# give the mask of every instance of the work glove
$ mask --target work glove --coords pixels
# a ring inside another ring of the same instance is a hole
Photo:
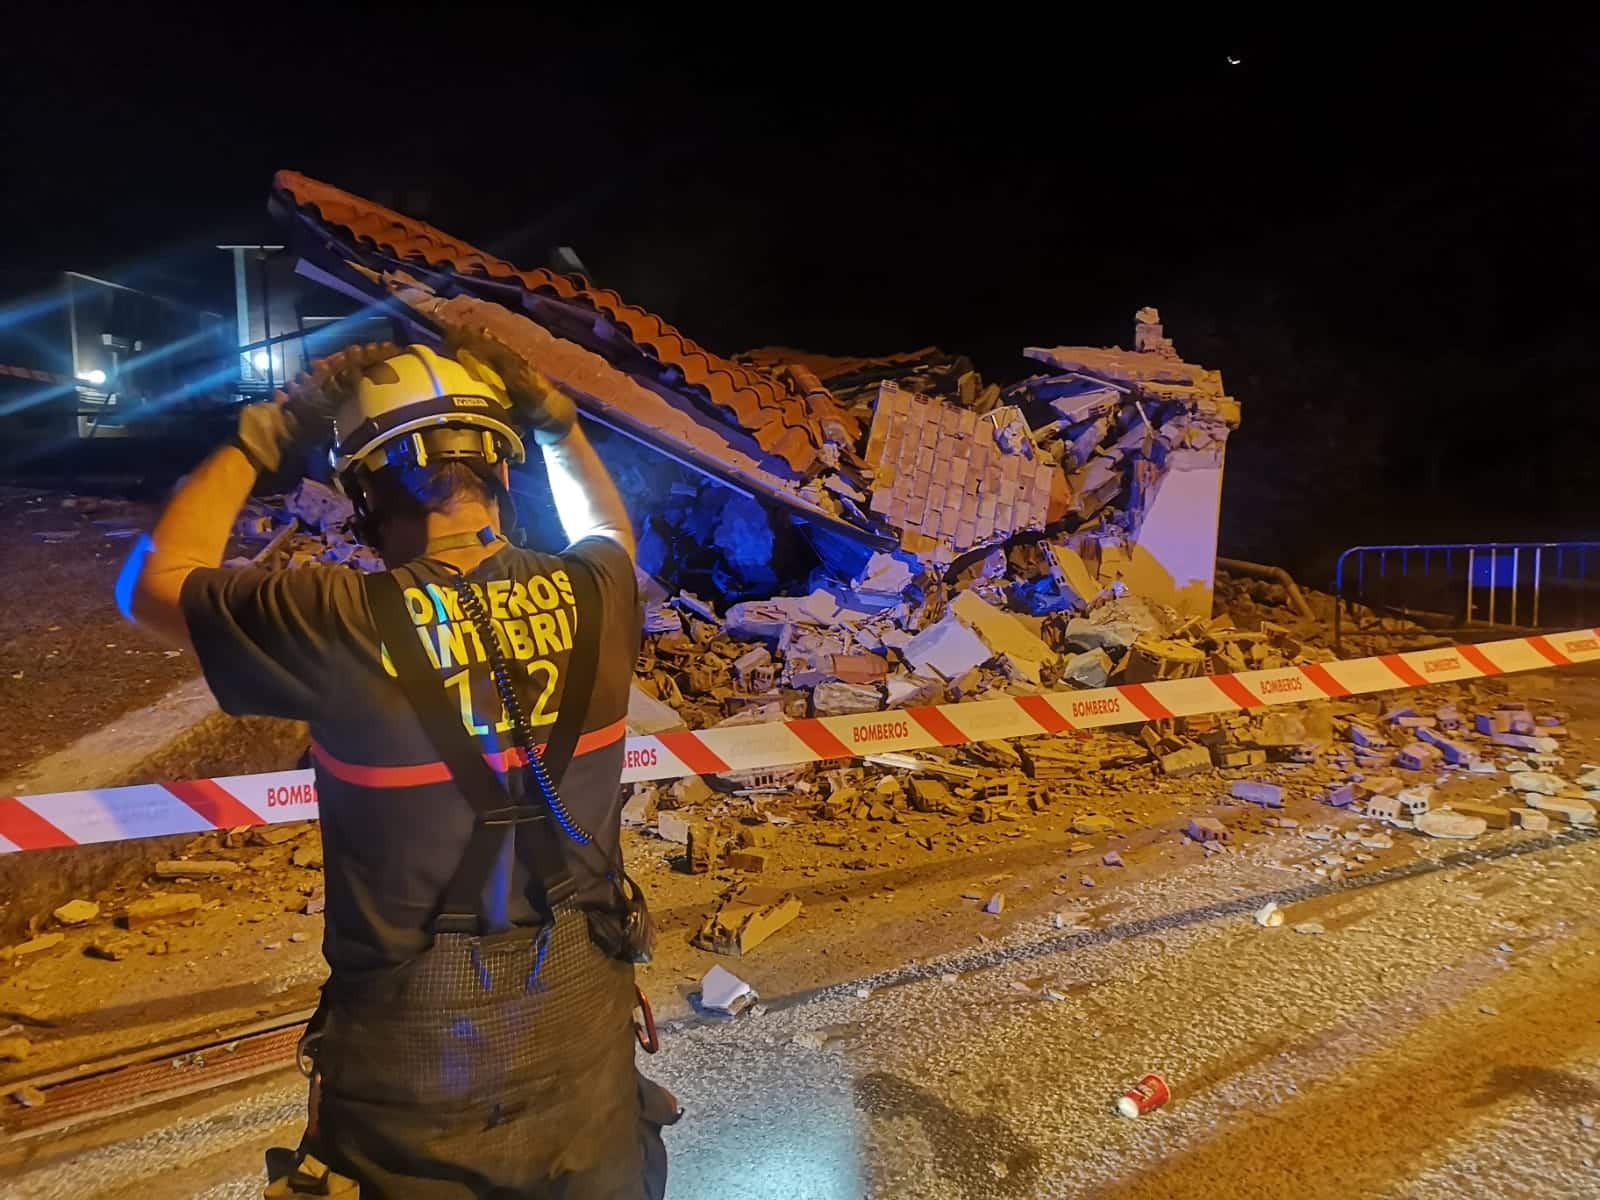
[[[327,444],[333,437],[335,412],[354,392],[366,367],[398,354],[400,349],[389,342],[353,346],[313,363],[309,371],[296,376],[268,401],[246,405],[240,411],[238,427],[232,440],[262,475],[275,475],[287,464],[298,464],[306,454]]]
[[[567,436],[577,424],[577,408],[572,398],[549,381],[515,344],[527,320],[497,305],[462,295],[439,304],[430,315],[444,328],[446,352],[464,362],[475,360],[497,373],[505,386],[515,422],[541,446],[555,444]]]

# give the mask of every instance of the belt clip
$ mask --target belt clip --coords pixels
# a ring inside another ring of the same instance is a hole
[[[635,989],[637,1001],[634,1021],[636,1037],[641,1048],[648,1054],[653,1055],[658,1052],[660,1045],[656,1024],[650,1002],[641,989],[636,985]]]

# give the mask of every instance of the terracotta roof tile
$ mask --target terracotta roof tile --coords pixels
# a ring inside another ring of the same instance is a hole
[[[583,277],[544,270],[523,271],[431,226],[295,172],[281,170],[274,180],[274,198],[310,225],[337,227],[361,248],[396,262],[467,277],[515,283],[522,288],[595,310],[649,357],[658,361],[753,434],[765,426],[768,412],[783,410],[786,401],[794,401],[805,415],[801,423],[775,435],[776,452],[797,472],[804,473],[815,464],[818,450],[825,444],[853,445],[860,432],[858,423],[842,410],[809,368],[790,364],[786,379],[722,358],[699,346],[669,324],[638,306],[627,304],[616,292],[591,286]]]

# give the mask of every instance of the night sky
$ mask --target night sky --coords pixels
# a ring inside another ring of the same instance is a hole
[[[272,239],[263,204],[272,170],[285,165],[392,204],[528,266],[571,244],[596,278],[722,352],[773,342],[832,352],[891,352],[931,344],[970,354],[989,378],[1016,378],[1023,344],[1128,342],[1135,308],[1155,304],[1184,356],[1221,368],[1246,417],[1230,448],[1224,540],[1229,549],[1311,567],[1340,544],[1429,536],[1596,535],[1595,406],[1600,400],[1597,113],[1600,108],[1600,44],[1588,29],[1455,29],[1412,37],[1354,27],[1292,36],[1226,25],[1160,29],[1153,14],[1130,8],[1114,25],[921,23],[871,28],[809,10],[753,10],[712,38],[641,22],[608,27],[383,8],[373,17],[315,15],[277,4],[231,14],[229,28],[168,18],[140,21],[74,8],[0,51],[0,123],[7,182],[0,194],[0,250],[8,264],[88,270],[225,309],[231,302],[221,241]]]

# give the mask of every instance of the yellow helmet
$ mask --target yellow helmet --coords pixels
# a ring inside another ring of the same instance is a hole
[[[524,462],[526,448],[511,422],[511,408],[504,382],[492,368],[464,350],[449,358],[424,345],[410,345],[398,354],[365,369],[357,387],[336,410],[334,447],[330,455],[335,471],[341,475],[356,466],[375,471],[391,463],[426,464],[447,459],[477,458],[491,464],[504,460]]]

